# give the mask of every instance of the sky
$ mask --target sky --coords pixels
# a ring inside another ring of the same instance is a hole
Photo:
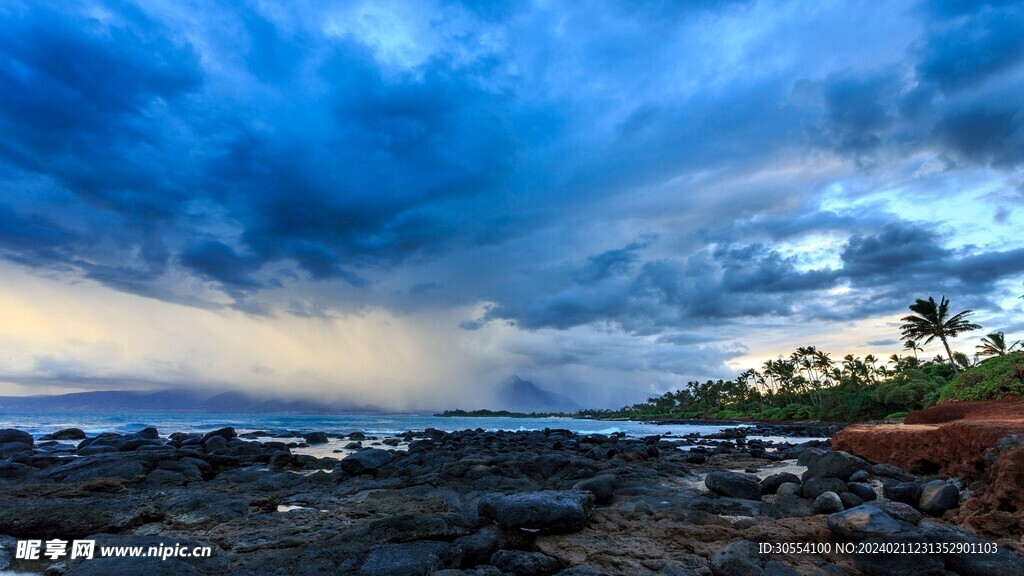
[[[506,1],[196,2],[182,0],[22,2],[0,3],[0,393],[18,395],[106,389],[233,389],[404,409],[470,407],[512,373],[589,405],[616,406],[704,379],[725,378],[799,346],[814,345],[838,355],[900,352],[898,322],[913,299],[945,295],[990,330],[1024,338],[1024,3],[992,1]],[[980,333],[955,340],[954,348],[971,353]]]

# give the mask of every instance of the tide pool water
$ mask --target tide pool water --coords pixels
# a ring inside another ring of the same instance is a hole
[[[131,433],[153,425],[164,435],[174,432],[204,432],[231,425],[240,433],[259,430],[271,432],[288,431],[322,431],[332,433],[348,433],[356,431],[385,435],[397,434],[410,430],[416,431],[432,428],[448,431],[481,428],[487,430],[535,430],[547,428],[567,429],[577,433],[592,433],[609,434],[619,432],[632,436],[640,436],[669,433],[678,436],[694,433],[709,434],[721,430],[724,426],[686,425],[656,425],[633,421],[603,421],[567,418],[503,418],[439,417],[428,414],[401,413],[385,414],[279,414],[164,412],[104,413],[45,412],[0,412],[0,428],[17,428],[38,436],[71,427],[80,428],[91,435],[103,432]]]

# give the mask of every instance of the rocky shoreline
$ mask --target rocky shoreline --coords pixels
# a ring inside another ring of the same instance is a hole
[[[785,421],[781,422],[771,421],[714,420],[702,419],[664,419],[662,420],[645,420],[644,423],[659,425],[687,425],[731,427],[744,430],[744,436],[771,436],[797,438],[829,438],[850,424],[837,422],[803,421]]]
[[[360,433],[341,435],[316,431],[281,434],[247,433],[241,438],[230,427],[203,434],[161,434],[152,428],[128,435],[108,433],[90,437],[75,428],[37,439],[19,430],[0,430],[0,570],[75,576],[102,574],[214,574],[493,575],[753,575],[1024,574],[1021,535],[1010,529],[986,533],[987,540],[955,524],[960,506],[970,506],[982,484],[967,486],[959,479],[917,474],[834,450],[824,441],[779,442],[751,437],[784,435],[781,428],[742,427],[710,435],[627,437],[622,435],[576,434],[567,430],[513,432],[424,430],[383,438]],[[14,559],[18,539],[95,539],[99,545],[147,546],[183,544],[213,546],[212,557],[156,559],[107,558],[28,562]],[[914,553],[853,553],[838,545],[899,546]],[[301,452],[315,446],[340,446],[336,455],[319,457]],[[994,553],[972,553],[965,550],[992,542],[999,543]],[[813,553],[787,545],[816,544]],[[781,546],[767,552],[758,547],[763,543]]]

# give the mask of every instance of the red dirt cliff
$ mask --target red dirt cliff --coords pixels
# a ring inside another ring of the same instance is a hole
[[[1011,435],[1024,434],[1024,402],[1019,398],[1008,398],[1004,400],[950,403],[908,414],[903,425],[854,425],[841,430],[832,439],[833,448],[855,454],[874,462],[888,463],[919,474],[932,474],[984,481],[985,485],[957,511],[949,513],[948,517],[975,530],[981,534],[995,537],[1018,536],[1024,531],[1024,436],[1011,442],[1001,440]]]
[[[834,448],[858,455],[874,462],[889,463],[919,474],[939,474],[977,480],[986,473],[983,452],[1007,435],[1024,433],[1024,406],[1019,399],[1006,399],[997,401],[964,402],[945,404],[909,414],[902,425],[854,425],[839,431],[831,441]]]

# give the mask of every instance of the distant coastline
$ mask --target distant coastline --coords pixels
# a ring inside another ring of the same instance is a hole
[[[454,409],[432,414],[436,417],[489,418],[498,418],[502,417],[539,419],[552,418],[568,418],[582,420],[605,421],[627,421],[661,425],[705,425],[712,426],[746,424],[796,424],[808,426],[825,426],[846,425],[848,422],[836,422],[801,419],[783,420],[775,420],[752,418],[740,418],[728,419],[677,417],[672,415],[639,417],[635,415],[614,411],[604,414],[599,411],[582,411],[574,413],[554,412],[537,412],[525,413],[502,410],[490,410],[486,409],[470,410]]]

